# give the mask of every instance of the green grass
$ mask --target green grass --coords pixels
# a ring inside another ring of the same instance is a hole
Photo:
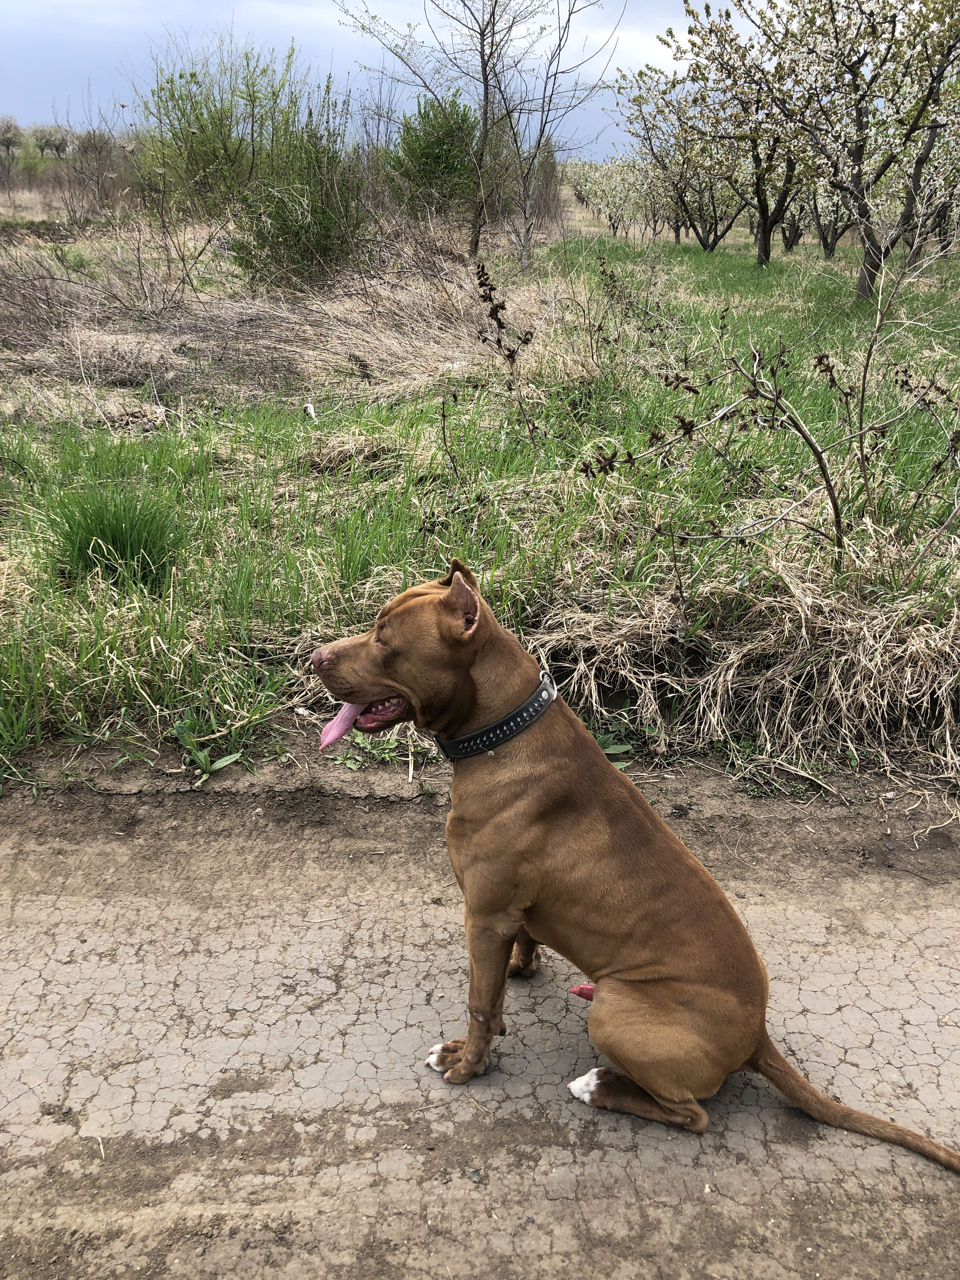
[[[686,245],[633,246],[581,241],[549,248],[537,269],[573,298],[562,323],[537,331],[512,390],[494,361],[401,402],[317,403],[319,425],[280,403],[223,411],[195,410],[136,440],[70,421],[1,427],[0,502],[7,546],[0,545],[0,757],[54,740],[176,742],[201,774],[263,743],[277,712],[310,694],[302,672],[313,643],[367,625],[385,598],[462,557],[472,564],[500,617],[554,664],[571,698],[600,729],[654,749],[708,747],[796,764],[922,750],[942,769],[954,768],[953,725],[960,712],[957,542],[948,531],[937,535],[957,501],[956,412],[951,396],[932,391],[923,404],[897,384],[895,370],[908,365],[914,379],[943,378],[953,282],[948,274],[907,295],[878,347],[865,402],[868,425],[893,419],[882,436],[867,433],[863,466],[840,392],[813,368],[816,355],[829,353],[843,385],[856,383],[876,311],[852,301],[849,262],[822,268],[798,255],[758,273],[746,249],[706,255]],[[826,456],[843,514],[845,543],[839,569],[830,513],[812,452],[795,431],[765,425],[728,362],[749,357],[758,348]],[[510,318],[511,287],[504,266],[500,276]],[[441,395],[446,395],[446,445],[441,436]]]
[[[129,579],[155,590],[162,590],[185,539],[174,498],[161,492],[144,491],[130,483],[103,485],[102,481],[90,481],[82,488],[64,491],[51,498],[46,512],[49,526],[49,553],[52,565],[64,578],[75,581],[96,571],[115,580]]]

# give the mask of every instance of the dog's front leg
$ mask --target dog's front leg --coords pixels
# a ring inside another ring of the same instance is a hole
[[[488,1065],[491,1040],[503,1031],[502,1015],[507,966],[519,924],[504,925],[503,920],[475,919],[467,915],[466,932],[470,966],[468,1006],[469,1020],[467,1036],[435,1046],[426,1060],[428,1065],[443,1073],[445,1081],[462,1084],[475,1074],[482,1074]]]

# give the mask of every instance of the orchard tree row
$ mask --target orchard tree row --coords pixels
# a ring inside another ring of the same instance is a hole
[[[871,297],[884,262],[899,245],[919,257],[927,246],[941,248],[952,241],[957,225],[956,187],[960,176],[960,9],[950,0],[830,0],[817,7],[804,0],[732,0],[731,8],[699,10],[687,0],[685,37],[669,29],[662,38],[678,66],[673,72],[652,66],[620,74],[617,83],[619,118],[635,144],[632,159],[603,166],[573,166],[569,174],[579,195],[618,228],[633,222],[651,231],[688,229],[706,251],[715,249],[739,219],[748,218],[756,237],[758,264],[767,264],[778,228],[788,249],[806,229],[815,232],[827,257],[849,231],[863,251],[857,296]]]

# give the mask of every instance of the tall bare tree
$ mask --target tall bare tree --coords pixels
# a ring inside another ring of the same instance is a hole
[[[469,233],[469,253],[476,258],[495,187],[508,171],[516,189],[517,237],[523,257],[529,255],[536,218],[535,192],[538,173],[548,144],[556,151],[562,142],[557,133],[569,116],[598,90],[603,74],[587,75],[587,68],[609,45],[613,32],[595,53],[568,58],[579,17],[600,5],[600,0],[424,0],[425,39],[414,28],[402,32],[371,12],[365,1],[335,0],[355,28],[376,40],[396,60],[398,78],[413,90],[439,102],[458,90],[474,107],[480,120],[474,151],[474,184]]]
[[[542,25],[513,40],[511,63],[493,68],[505,135],[508,139],[512,174],[515,183],[517,216],[514,225],[522,262],[529,260],[537,217],[536,192],[542,178],[545,159],[565,150],[568,141],[562,134],[569,117],[596,94],[609,64],[609,53],[616,28],[616,23],[596,50],[566,58],[573,45],[575,22],[588,11],[599,8],[601,0],[555,0],[540,6]],[[605,63],[598,75],[594,74],[598,60],[605,57]]]

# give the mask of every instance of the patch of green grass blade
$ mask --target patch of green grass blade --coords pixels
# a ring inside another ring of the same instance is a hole
[[[168,494],[146,491],[132,484],[102,485],[87,481],[80,489],[57,492],[46,499],[49,554],[57,575],[75,582],[96,571],[113,580],[131,582],[153,590],[162,589],[185,538],[178,511]]]
[[[42,740],[42,730],[39,696],[42,685],[43,654],[14,637],[6,646],[0,662],[0,758],[4,753],[13,755],[29,746],[38,746]]]

